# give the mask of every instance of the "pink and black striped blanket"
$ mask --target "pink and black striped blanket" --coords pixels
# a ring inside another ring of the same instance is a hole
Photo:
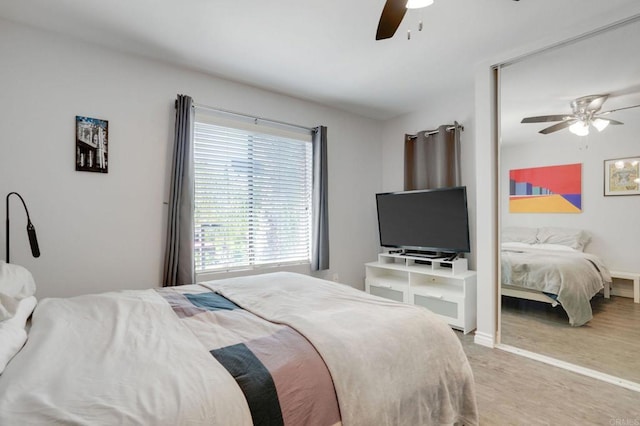
[[[340,415],[332,379],[323,360],[309,341],[289,326],[269,322],[243,309],[223,296],[205,288],[196,288],[194,292],[184,292],[179,288],[157,290],[171,305],[173,310],[217,361],[232,375],[246,398],[254,425],[334,425],[340,423]]]

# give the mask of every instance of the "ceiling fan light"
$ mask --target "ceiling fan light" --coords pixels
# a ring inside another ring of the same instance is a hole
[[[585,136],[589,134],[589,127],[587,123],[580,121],[578,121],[569,127],[570,132],[571,132],[576,135],[581,136]]]
[[[406,8],[409,9],[414,9],[423,8],[432,5],[434,2],[434,0],[408,0],[406,4]]]
[[[606,120],[598,118],[594,120],[593,120],[592,124],[599,132],[603,131],[610,123],[609,120]]]

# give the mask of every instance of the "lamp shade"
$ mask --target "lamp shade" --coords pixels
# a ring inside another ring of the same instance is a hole
[[[600,132],[604,130],[610,123],[610,122],[611,121],[598,118],[596,118],[592,123],[595,128]]]
[[[27,218],[27,224],[26,229],[33,257],[40,257],[40,252],[35,229],[31,221],[27,207],[25,202],[21,195],[16,192],[10,192],[6,197],[6,262],[10,263],[10,234],[9,201],[11,196],[14,195],[20,199],[24,207]]]
[[[435,0],[408,0],[406,6],[407,9],[416,9],[426,7],[433,4]]]
[[[589,134],[589,124],[582,121],[578,121],[570,126],[569,129],[573,134],[580,136],[585,136]]]

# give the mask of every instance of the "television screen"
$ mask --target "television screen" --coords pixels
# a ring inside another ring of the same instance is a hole
[[[439,189],[384,193],[376,194],[380,239],[381,246],[406,249],[420,251],[454,253],[470,252],[468,217],[466,197],[466,187],[452,187]]]

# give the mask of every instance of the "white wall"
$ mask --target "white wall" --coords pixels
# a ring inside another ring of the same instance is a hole
[[[384,123],[382,148],[384,161],[382,167],[383,174],[382,179],[383,192],[404,190],[404,134],[416,134],[418,131],[435,129],[444,124],[451,124],[455,121],[464,126],[464,130],[461,134],[461,173],[462,185],[467,186],[468,205],[472,253],[467,255],[471,270],[475,265],[475,230],[476,226],[475,205],[476,196],[475,173],[475,138],[473,86],[471,80],[467,86],[461,85],[458,91],[449,93],[443,96],[430,98],[424,107],[412,113],[388,120]]]
[[[593,130],[588,137],[578,137],[566,131],[555,138],[528,143],[503,146],[501,150],[501,191],[500,195],[501,209],[501,226],[555,226],[584,229],[592,235],[592,239],[585,251],[597,254],[613,270],[638,271],[638,256],[637,245],[640,238],[640,226],[636,223],[640,206],[640,196],[604,196],[604,160],[615,158],[639,156],[637,136],[640,131],[640,122],[637,118],[640,114],[627,113],[628,119],[619,118],[626,124],[622,126],[611,126],[601,133]],[[574,214],[568,213],[510,213],[508,204],[509,170],[515,169],[575,163],[582,163],[582,212]]]
[[[164,243],[170,152],[173,138],[174,100],[178,93],[191,95],[197,103],[311,127],[320,124],[328,126],[329,196],[331,270],[319,275],[331,279],[336,273],[341,281],[362,289],[365,263],[376,256],[377,242],[374,194],[380,190],[382,157],[378,122],[312,103],[242,85],[161,63],[119,53],[79,41],[0,20],[0,82],[0,195],[17,190],[25,198],[38,233],[42,256],[36,260],[31,257],[24,229],[25,217],[17,197],[11,200],[11,261],[25,266],[33,272],[38,286],[37,296],[65,296],[128,288],[147,288],[160,285]],[[109,120],[109,174],[75,172],[75,115],[94,117]],[[2,226],[0,240],[5,241]]]

